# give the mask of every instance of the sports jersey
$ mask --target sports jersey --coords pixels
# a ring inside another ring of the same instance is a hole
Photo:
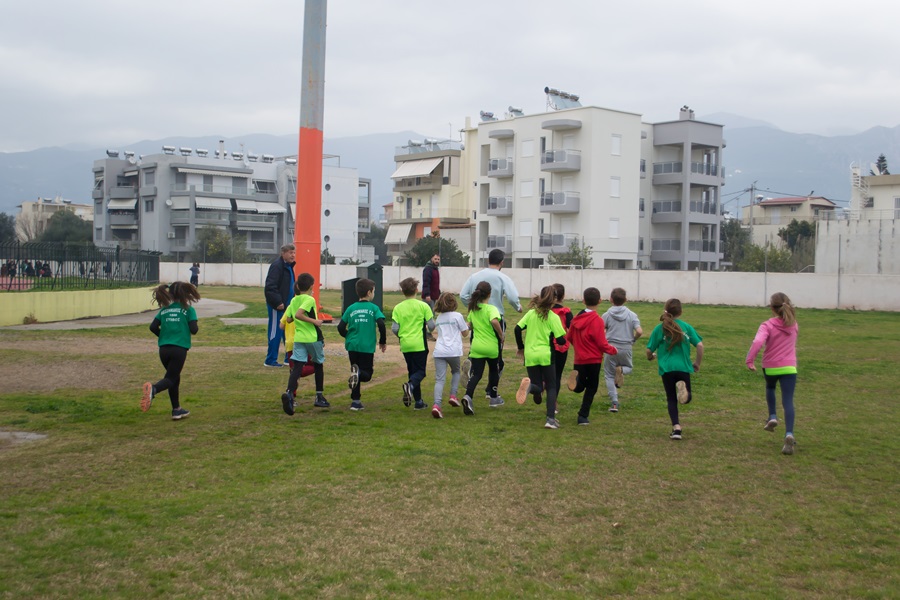
[[[309,318],[316,319],[316,302],[313,296],[306,294],[299,294],[292,299],[289,306],[285,312],[288,317],[294,319],[295,325],[294,343],[311,343],[316,342],[318,338],[318,334],[316,326],[311,323],[297,319],[296,314],[302,310]]]
[[[177,302],[159,310],[156,317],[160,322],[160,332],[158,340],[158,346],[172,345],[191,349],[191,335],[188,323],[197,320],[196,310],[191,306],[184,308]]]
[[[426,322],[430,321],[433,317],[432,311],[428,304],[416,298],[408,298],[394,307],[392,314],[392,318],[399,328],[398,333],[402,352],[418,352],[427,350],[424,331]]]
[[[497,358],[499,353],[498,337],[491,323],[492,320],[500,321],[501,315],[496,307],[487,303],[478,303],[478,310],[469,311],[467,321],[472,324],[472,336],[470,350],[470,358]]]
[[[549,366],[551,362],[551,351],[550,340],[565,336],[565,332],[558,315],[552,311],[548,311],[546,320],[542,318],[534,309],[530,309],[516,325],[527,332],[524,343],[525,366]]]
[[[345,347],[347,351],[365,353],[374,353],[377,345],[377,320],[386,318],[379,307],[370,301],[359,301],[349,306],[340,319],[347,325],[347,331],[345,339]]]
[[[435,320],[436,326],[435,331],[437,335],[433,354],[435,358],[449,358],[462,356],[463,352],[463,348],[461,332],[468,331],[467,323],[460,313],[454,312],[440,313]]]
[[[696,346],[702,339],[692,326],[683,321],[676,319],[675,323],[679,326],[684,334],[681,343],[675,345],[669,350],[670,340],[665,338],[662,322],[656,326],[651,334],[647,348],[650,352],[657,352],[658,372],[660,376],[670,372],[680,372],[693,373],[690,346]]]

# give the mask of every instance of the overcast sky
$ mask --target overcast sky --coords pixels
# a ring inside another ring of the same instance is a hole
[[[545,85],[579,94],[583,104],[641,113],[647,122],[675,119],[685,103],[699,116],[721,112],[762,120],[788,131],[835,135],[900,124],[900,70],[896,58],[896,28],[900,20],[900,3],[878,0],[857,5],[796,0],[727,2],[720,0],[642,1],[422,0],[332,0],[328,8],[325,136],[331,138],[407,130],[445,138],[486,109],[501,116],[512,103],[528,114],[545,111]],[[153,2],[102,0],[10,2],[5,1],[0,31],[0,153],[71,144],[105,147],[173,136],[287,134],[299,128],[303,0],[157,0]]]

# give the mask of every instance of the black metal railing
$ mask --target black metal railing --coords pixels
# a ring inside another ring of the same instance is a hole
[[[5,242],[0,244],[0,291],[112,289],[116,288],[145,286],[159,283],[159,261],[161,253],[141,250],[99,247],[89,243],[73,243]]]

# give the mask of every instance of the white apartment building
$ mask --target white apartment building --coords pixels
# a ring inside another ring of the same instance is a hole
[[[212,157],[207,150],[164,146],[162,153],[137,157],[128,151],[122,159],[113,151],[107,151],[108,157],[94,162],[93,214],[95,243],[152,250],[172,255],[194,252],[198,230],[207,226],[227,230],[234,236],[245,235],[247,250],[254,254],[274,257],[283,243],[293,241],[298,209],[296,203],[297,159],[240,152],[226,152],[223,140]],[[359,235],[369,230],[371,197],[370,181],[359,177],[355,169],[325,164],[323,168],[321,212],[317,215],[305,214],[303,200],[299,206],[300,218],[321,218],[322,247],[338,259],[371,260],[370,252],[359,246]],[[192,260],[202,260],[202,256],[192,256]]]
[[[547,89],[549,106],[560,109],[528,116],[512,107],[504,119],[494,119],[490,113],[482,113],[482,121],[474,128],[468,121],[465,131],[466,190],[477,216],[476,249],[477,264],[483,265],[490,250],[498,247],[507,253],[507,264],[516,267],[538,267],[547,263],[548,254],[568,252],[573,243],[582,248],[590,247],[595,269],[717,269],[722,256],[718,248],[722,217],[719,200],[723,176],[721,156],[724,145],[721,125],[696,121],[690,108],[682,107],[678,121],[644,124],[639,114],[577,104],[577,97]]]
[[[63,211],[71,212],[84,221],[92,222],[94,215],[92,205],[76,203],[71,200],[58,197],[52,198],[39,198],[35,201],[26,201],[16,207],[20,209],[16,217],[16,235],[20,241],[33,241],[44,233],[51,217],[58,212]]]
[[[778,236],[778,232],[789,225],[792,220],[803,221],[814,223],[820,220],[833,220],[835,216],[836,204],[826,198],[817,196],[801,197],[764,198],[760,196],[752,206],[742,207],[741,226],[748,227],[751,234],[751,242],[756,245],[763,246],[767,243],[782,246],[782,240]]]

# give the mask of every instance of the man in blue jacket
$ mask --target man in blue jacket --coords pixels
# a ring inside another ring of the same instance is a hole
[[[267,332],[268,338],[268,350],[264,365],[268,367],[281,367],[289,361],[287,356],[282,364],[279,360],[279,352],[280,346],[284,339],[284,332],[279,326],[280,319],[293,297],[293,291],[295,278],[294,271],[296,249],[293,244],[286,244],[281,247],[281,255],[270,264],[264,287],[268,316]]]

